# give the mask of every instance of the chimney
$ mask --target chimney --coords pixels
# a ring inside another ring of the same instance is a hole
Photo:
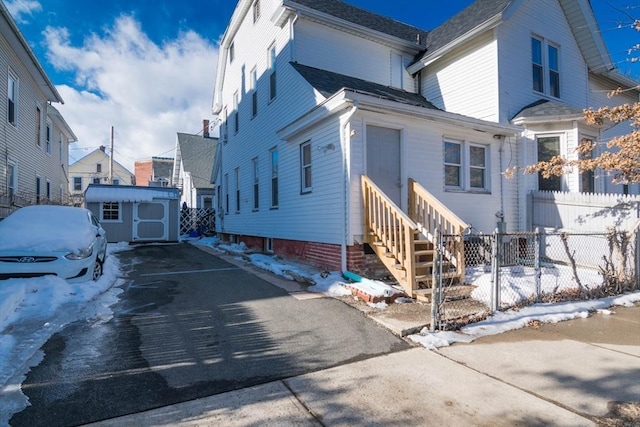
[[[103,145],[102,144],[99,148],[104,154],[106,147]]]
[[[203,124],[203,137],[208,138],[209,138],[209,120],[205,119],[204,118],[202,122]]]

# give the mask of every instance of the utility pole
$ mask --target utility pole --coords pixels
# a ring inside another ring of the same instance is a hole
[[[110,150],[109,171],[109,184],[113,184],[113,159],[114,151],[113,146],[114,148],[114,126],[111,126],[110,133]]]

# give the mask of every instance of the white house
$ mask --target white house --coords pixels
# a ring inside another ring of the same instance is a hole
[[[128,186],[135,185],[135,181],[133,173],[116,161],[111,162],[111,157],[107,154],[104,146],[100,146],[99,148],[86,155],[69,166],[69,174],[70,178],[69,189],[72,198],[76,204],[81,205],[83,196],[89,184],[102,184],[123,185]]]
[[[208,131],[201,135],[178,133],[177,136],[171,185],[181,190],[181,206],[186,206],[190,208],[206,208],[210,209],[214,207],[213,200],[215,188],[211,181],[211,177],[213,166],[212,160],[215,155],[216,148],[218,144],[218,138],[210,137]],[[208,128],[208,120],[205,127]]]
[[[0,115],[2,119],[2,128],[0,132],[0,217],[4,216],[17,207],[29,204],[42,203],[68,204],[68,144],[78,140],[58,110],[53,107],[52,103],[63,103],[62,98],[40,64],[9,13],[4,3],[0,3],[0,91],[6,95],[6,101],[0,104]]]
[[[220,139],[213,170],[219,217],[216,230],[227,237],[286,256],[295,256],[328,268],[356,270],[363,268],[364,250],[371,248],[409,291],[429,275],[419,268],[436,232],[459,233],[470,228],[491,232],[499,223],[509,229],[520,229],[527,224],[526,194],[541,187],[580,191],[580,185],[606,187],[604,179],[592,177],[588,184],[577,175],[554,182],[538,182],[537,175],[506,180],[503,171],[509,166],[524,166],[557,151],[568,154],[580,138],[605,139],[605,129],[586,127],[579,114],[584,107],[601,105],[606,99],[597,90],[631,86],[633,82],[613,70],[588,0],[560,0],[478,1],[430,33],[336,0],[240,0],[221,41],[213,111],[221,117]],[[463,266],[453,247],[448,254],[453,265]],[[637,100],[637,91],[632,91],[621,100]]]

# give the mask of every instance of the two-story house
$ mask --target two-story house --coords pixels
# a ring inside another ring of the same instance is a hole
[[[152,158],[148,159],[135,161],[134,165],[135,181],[138,186],[162,187],[166,187],[170,186],[174,164],[174,158],[153,156]]]
[[[72,200],[74,204],[79,206],[83,205],[85,191],[90,184],[106,184],[130,186],[135,185],[135,179],[133,173],[116,161],[111,158],[106,152],[106,147],[101,146],[75,162],[69,166],[69,174],[70,178],[69,189]]]
[[[240,0],[222,39],[214,97],[214,113],[221,117],[220,140],[214,163],[218,212],[217,231],[231,238],[281,255],[298,257],[330,269],[361,269],[365,250],[373,250],[409,291],[425,275],[405,263],[427,253],[436,232],[457,234],[469,229],[491,232],[498,223],[509,229],[521,229],[526,222],[526,191],[540,188],[579,189],[580,176],[564,177],[549,183],[532,176],[507,180],[502,172],[508,167],[528,165],[556,152],[567,153],[580,138],[602,139],[605,130],[585,126],[581,118],[582,108],[604,104],[604,96],[595,91],[633,83],[613,70],[588,0],[480,0],[430,32],[378,15],[337,0]],[[450,263],[460,265],[452,248],[447,248]],[[606,185],[594,178],[588,185]],[[638,99],[635,91],[624,99]]]
[[[45,203],[67,204],[69,180],[68,173],[68,144],[78,140],[60,113],[51,103],[63,103],[59,93],[48,77],[15,23],[4,4],[0,3],[0,91],[6,95],[6,101],[0,104],[0,115],[2,119],[2,127],[0,131],[0,217],[5,216],[18,207],[30,204]]]

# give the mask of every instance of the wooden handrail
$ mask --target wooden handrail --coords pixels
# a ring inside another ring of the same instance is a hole
[[[399,264],[398,271],[404,271],[404,280],[400,281],[410,296],[416,284],[415,261],[415,248],[414,244],[415,234],[418,228],[416,223],[391,200],[384,193],[368,176],[361,175],[365,233],[370,244],[369,234],[373,234],[377,243],[382,244],[386,250]]]

